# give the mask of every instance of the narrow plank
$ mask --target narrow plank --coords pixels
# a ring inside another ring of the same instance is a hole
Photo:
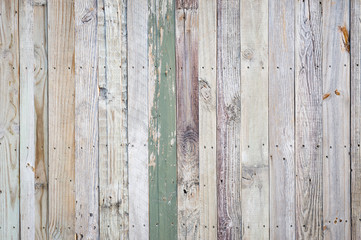
[[[360,20],[361,16],[361,2],[357,0],[352,0],[351,3],[351,39],[352,44],[351,51],[351,199],[352,227],[351,231],[352,239],[356,240],[361,238],[361,183],[360,179],[361,173],[361,154],[360,150],[361,138],[361,79],[360,67],[361,63],[360,61],[361,57],[361,24]]]
[[[134,240],[149,239],[149,197],[148,158],[148,62],[148,44],[147,40],[148,34],[148,7],[147,0],[140,0],[136,1],[128,1],[127,9],[128,49],[128,134],[130,146],[129,151],[129,239]]]
[[[159,5],[159,1],[155,0],[148,1],[149,14],[148,37],[148,60],[149,72],[148,87],[149,135],[148,145],[149,149],[149,221],[150,239],[165,240],[177,238],[177,184],[176,145],[176,109],[175,54],[175,31],[174,16],[175,8],[173,0],[165,0]]]
[[[322,31],[322,46],[323,92],[324,96],[323,105],[323,204],[324,239],[350,239],[351,235],[350,222],[351,207],[350,202],[350,141],[350,58],[348,42],[348,38],[349,24],[349,7],[350,1],[322,1],[323,20]],[[341,28],[345,28],[345,33],[341,32]]]
[[[74,0],[49,0],[47,3],[48,15],[48,93],[49,149],[49,227],[49,239],[70,239],[74,238],[75,232],[75,78],[74,59],[75,55],[74,24]]]
[[[218,16],[217,41],[217,143],[217,197],[218,207],[217,211],[218,219],[218,239],[241,239],[242,233],[241,224],[241,165],[240,161],[241,119],[241,97],[240,68],[241,64],[240,55],[241,50],[240,21],[240,0],[234,0],[228,1],[222,0],[218,0],[217,11]]]
[[[199,24],[198,31],[199,39],[198,58],[199,64],[198,68],[199,74],[199,158],[200,184],[200,239],[216,240],[217,236],[217,202],[216,179],[216,59],[217,19],[216,15],[217,9],[217,4],[216,0],[199,0]]]
[[[295,163],[296,185],[296,239],[323,239],[322,226],[322,164],[322,31],[322,5],[315,1],[306,0],[296,2],[295,14],[296,18],[295,25],[295,103],[296,118],[295,133]]]
[[[100,205],[100,239],[127,239],[129,222],[128,215],[128,189],[127,185],[128,181],[127,136],[127,84],[126,45],[126,29],[125,24],[126,14],[125,1],[114,0],[98,1],[98,24],[99,58],[99,165]]]
[[[0,2],[0,34],[1,38],[0,51],[1,55],[0,68],[0,161],[0,239],[20,239],[19,212],[19,120],[19,34],[18,17],[19,5],[18,1],[7,0]]]
[[[36,130],[35,143],[36,148],[35,151],[35,216],[36,220],[35,227],[35,239],[48,239],[47,234],[48,230],[47,226],[48,222],[48,173],[48,102],[47,98],[48,94],[47,67],[47,21],[46,17],[47,9],[46,2],[36,1],[34,3],[34,33],[33,31],[35,61],[34,74],[34,84],[35,125]]]
[[[76,202],[75,206],[76,210],[75,230],[77,238],[82,239],[99,239],[99,214],[98,157],[98,81],[97,74],[98,54],[97,31],[97,0],[75,0],[74,10],[75,14],[75,93],[75,169],[76,175],[75,180]]]
[[[241,81],[241,153],[242,175],[242,239],[269,239],[269,175],[268,152],[268,0],[241,0],[241,64],[242,68]]]
[[[270,235],[271,239],[295,239],[295,196],[294,151],[294,22],[295,18],[294,13],[294,1],[282,0],[280,1],[269,1],[269,32],[273,34],[269,34],[269,138],[270,170]]]
[[[178,188],[178,239],[200,239],[200,222],[199,161],[199,115],[198,92],[198,0],[189,1],[177,0],[176,5],[175,21],[176,25],[176,74],[177,96],[177,162],[178,170],[177,174]]]
[[[36,135],[35,120],[34,91],[34,68],[35,64],[34,53],[34,41],[33,37],[34,15],[34,8],[32,1],[20,0],[19,3],[19,33],[20,55],[20,126],[27,126],[25,127],[20,127],[20,215],[20,223],[21,239],[35,239],[35,154],[35,133]]]

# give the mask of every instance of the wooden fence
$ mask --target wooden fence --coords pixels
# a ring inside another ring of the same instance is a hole
[[[159,240],[182,239],[361,239],[361,20],[361,0],[65,0],[0,0],[0,239],[150,239]]]

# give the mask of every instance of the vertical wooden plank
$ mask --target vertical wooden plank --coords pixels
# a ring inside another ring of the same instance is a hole
[[[127,132],[127,91],[126,38],[126,1],[114,0],[107,0],[103,1],[98,1],[98,14],[99,68],[99,164],[100,198],[100,239],[127,239],[129,222],[128,215],[128,160],[127,151],[128,147]]]
[[[198,58],[199,64],[198,68],[199,74],[199,158],[200,184],[200,239],[216,240],[217,236],[217,202],[216,179],[216,59],[217,19],[216,14],[217,8],[217,4],[216,0],[199,0],[199,28],[199,39]]]
[[[48,97],[47,64],[47,6],[45,1],[34,1],[34,31],[33,35],[34,39],[34,65],[34,76],[35,120],[36,135],[35,138],[35,195],[35,216],[36,220],[35,227],[35,239],[47,239],[48,225],[48,166],[48,104],[47,95]]]
[[[322,6],[319,2],[306,0],[296,2],[295,14],[296,18],[295,25],[295,107],[296,114],[295,137],[295,162],[296,184],[296,239],[323,239],[322,227],[322,154],[322,31]]]
[[[349,28],[349,7],[350,1],[322,1],[323,20],[322,31],[323,37],[322,48],[323,92],[324,96],[323,105],[323,188],[324,239],[350,239],[351,235],[350,222],[351,207],[350,202],[350,124],[350,61],[348,32]]]
[[[295,239],[295,186],[294,163],[294,18],[294,1],[282,0],[281,1],[269,1],[269,34],[269,54],[269,143],[270,165],[270,229],[271,239]]]
[[[177,174],[178,184],[178,239],[200,239],[200,213],[199,172],[199,115],[198,92],[198,0],[189,1],[177,0],[176,5],[175,21],[176,25],[176,71],[177,93],[177,161],[178,170]]]
[[[20,53],[20,137],[20,211],[21,217],[20,221],[21,237],[23,239],[35,239],[35,118],[34,95],[34,68],[35,64],[34,53],[34,41],[33,37],[34,13],[33,1],[20,0],[19,5],[20,14],[19,17],[19,31]]]
[[[148,5],[147,0],[139,0],[137,1],[128,1],[127,11],[128,47],[128,114],[129,158],[129,238],[133,240],[149,239],[149,197],[148,160],[148,51],[148,44],[147,40],[148,32]]]
[[[75,53],[74,30],[74,0],[48,0],[48,7],[48,81],[49,100],[48,104],[49,108],[49,181],[49,239],[70,239],[74,238],[75,232],[75,76],[74,61]]]
[[[241,172],[240,153],[241,113],[240,58],[241,51],[240,22],[240,0],[234,0],[228,1],[222,0],[218,0],[217,10],[218,15],[217,42],[217,150],[217,196],[218,208],[217,212],[218,216],[218,239],[240,239],[242,235],[241,222]]]
[[[241,83],[241,107],[242,111],[241,116],[241,153],[242,175],[242,230],[243,234],[242,239],[269,239],[269,175],[268,152],[268,0],[241,0],[241,64],[242,68]]]
[[[0,50],[1,54],[0,69],[0,162],[0,239],[19,239],[20,228],[19,225],[19,182],[19,133],[19,46],[18,17],[19,5],[18,1],[7,0],[0,2]]]
[[[351,196],[352,228],[351,232],[353,240],[361,239],[361,178],[361,154],[360,150],[361,138],[361,79],[360,71],[361,59],[360,53],[361,55],[361,1],[357,0],[351,0],[351,40],[352,44],[351,51]]]
[[[75,169],[76,175],[75,179],[76,203],[76,215],[75,226],[76,234],[79,239],[99,239],[99,226],[98,161],[98,83],[97,73],[98,55],[97,30],[97,0],[75,0],[75,87]]]
[[[148,104],[149,118],[149,193],[150,239],[165,240],[177,238],[177,184],[176,145],[176,111],[175,66],[175,35],[174,14],[175,8],[173,0],[151,0],[148,2],[149,14],[148,40],[149,88],[149,100]]]

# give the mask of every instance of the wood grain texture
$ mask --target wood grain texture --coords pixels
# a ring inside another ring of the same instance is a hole
[[[356,0],[351,0],[351,12],[350,10],[351,17],[351,40],[352,44],[351,51],[351,199],[352,227],[351,231],[352,239],[356,240],[361,238],[361,161],[361,154],[360,150],[361,138],[361,77],[360,69],[361,47],[361,2]]]
[[[149,233],[149,189],[148,166],[148,51],[148,44],[147,40],[148,32],[148,7],[147,0],[140,0],[136,1],[128,1],[127,10],[128,50],[128,118],[129,154],[129,238],[135,240],[148,239]]]
[[[99,158],[100,204],[100,239],[127,239],[129,232],[128,203],[128,166],[127,111],[127,74],[126,29],[125,25],[126,17],[126,5],[125,1],[113,0],[107,0],[102,2],[98,2],[98,18],[99,64]]]
[[[270,235],[271,239],[295,239],[295,190],[294,157],[294,55],[294,27],[295,15],[294,13],[295,5],[294,1],[281,0],[283,1],[269,1],[269,104],[269,143],[270,165]]]
[[[99,158],[98,151],[98,82],[97,74],[98,54],[97,29],[97,0],[75,0],[74,10],[75,14],[75,118],[75,169],[76,213],[75,228],[77,239],[99,239],[99,209],[98,162]]]
[[[322,105],[322,5],[318,2],[306,0],[297,2],[295,8],[295,71],[295,109],[296,113],[295,138],[295,163],[296,185],[296,239],[323,239],[322,212]]]
[[[7,0],[0,2],[0,91],[0,182],[0,239],[6,239],[13,240],[20,238],[19,213],[19,144],[19,51],[19,32],[18,19],[19,5],[18,1]]]
[[[32,1],[20,0],[19,3],[19,33],[20,55],[20,126],[27,126],[20,128],[20,233],[21,239],[35,239],[35,226],[36,220],[35,213],[35,156],[36,148],[35,143],[36,135],[35,116],[34,93],[34,86],[35,82],[34,75],[34,68],[35,64],[33,30],[34,32],[34,7]]]
[[[75,232],[75,72],[74,59],[75,55],[74,0],[49,0],[47,3],[48,15],[48,101],[49,141],[49,214],[48,220],[49,224],[48,229],[49,239],[70,239],[74,238]]]
[[[176,147],[176,92],[175,69],[175,31],[174,16],[175,8],[173,0],[164,0],[162,1],[152,0],[148,2],[149,15],[148,38],[148,60],[149,72],[148,93],[149,99],[148,103],[149,119],[149,138],[148,142],[149,146],[149,215],[150,239],[168,240],[177,238],[177,182]]]
[[[345,44],[348,40],[340,30],[341,27],[346,27],[345,31],[349,31],[349,0],[332,2],[330,1],[322,1],[323,20],[322,29],[322,44],[323,94],[330,94],[329,97],[323,100],[323,207],[324,239],[350,239],[351,235],[350,212],[350,153],[350,55]]]
[[[217,4],[216,0],[199,0],[199,6],[198,10],[199,14],[198,51],[198,58],[199,64],[198,68],[199,74],[199,152],[200,195],[200,239],[216,240],[217,236],[217,202],[216,179],[216,59],[217,19],[216,14]]]
[[[242,175],[242,239],[269,239],[269,175],[268,152],[268,0],[241,0],[241,64],[242,68],[241,81],[241,153]]]
[[[218,24],[217,33],[217,150],[217,197],[218,207],[217,211],[218,217],[218,239],[240,239],[242,235],[241,222],[241,168],[240,157],[241,109],[240,56],[241,52],[240,19],[240,1],[234,0],[230,1],[218,0],[217,11]]]
[[[178,239],[200,239],[200,206],[199,202],[200,198],[199,180],[199,118],[198,89],[198,1],[196,0],[186,2],[181,0],[176,0],[177,7],[175,15],[176,31],[176,71],[177,93],[177,161],[178,170],[177,172],[178,186]]]

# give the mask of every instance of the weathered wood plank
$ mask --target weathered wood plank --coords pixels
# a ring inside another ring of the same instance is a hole
[[[128,239],[129,224],[128,213],[128,160],[127,151],[128,147],[127,130],[127,96],[126,33],[125,21],[126,19],[126,8],[125,1],[115,0],[98,1],[98,30],[99,52],[99,153],[100,209],[100,239]]]
[[[323,105],[323,204],[324,239],[350,239],[351,235],[350,222],[351,207],[350,202],[350,119],[350,61],[348,32],[349,28],[349,0],[344,1],[322,1],[323,22],[322,29],[322,50],[323,92],[324,96]]]
[[[241,148],[242,180],[242,239],[269,239],[269,180],[268,147],[268,0],[241,0],[241,64],[242,68],[241,81]]]
[[[75,179],[76,203],[76,217],[75,224],[76,236],[80,239],[99,239],[99,213],[98,158],[98,81],[97,74],[98,54],[97,31],[97,0],[75,0],[74,13],[75,11],[75,93],[75,169],[76,175]]]
[[[296,18],[295,25],[295,107],[296,114],[295,137],[295,163],[296,185],[296,239],[323,239],[322,226],[322,130],[322,31],[322,12],[320,3],[315,1],[306,0],[296,2],[295,14]]]
[[[200,213],[199,172],[199,115],[198,92],[198,0],[188,1],[176,0],[177,7],[175,15],[176,31],[176,71],[177,93],[177,161],[178,170],[177,172],[178,186],[178,239],[200,239]]]
[[[240,155],[241,112],[240,53],[241,55],[240,18],[240,1],[236,0],[227,1],[223,0],[218,0],[217,11],[218,15],[217,42],[217,151],[217,196],[218,208],[217,212],[218,216],[218,239],[240,239],[242,235],[241,222],[241,170]]]
[[[5,0],[0,2],[0,59],[0,129],[0,228],[0,239],[19,239],[20,228],[19,223],[19,167],[19,32],[18,19],[19,1]]]
[[[361,7],[361,2],[357,0],[352,0],[351,3],[351,40],[352,44],[351,51],[351,172],[351,198],[352,228],[351,232],[353,240],[361,239],[361,178],[361,154],[360,150],[361,138],[361,75],[360,71],[361,59]]]
[[[149,116],[149,186],[149,199],[150,239],[156,239],[165,240],[177,238],[177,184],[176,145],[176,105],[175,72],[175,35],[174,14],[175,8],[173,0],[165,0],[161,2],[154,0],[148,1],[149,15],[148,40],[149,84],[148,82],[149,90],[148,94],[149,98],[148,106]]]
[[[47,2],[48,14],[48,82],[49,130],[49,218],[49,228],[48,230],[50,239],[70,239],[74,238],[75,232],[75,72],[74,59],[75,55],[74,22],[74,0],[50,0]]]
[[[199,64],[198,68],[199,74],[199,158],[200,184],[200,239],[216,240],[217,236],[217,202],[216,179],[216,59],[217,19],[216,14],[217,8],[217,4],[216,0],[199,0],[199,39],[198,58]]]
[[[147,40],[148,32],[148,7],[147,0],[140,0],[136,1],[128,1],[127,25],[128,33],[128,114],[128,133],[130,146],[129,147],[129,223],[130,227],[129,232],[129,238],[133,240],[149,239],[149,189],[148,166],[148,51],[148,44]]]
[[[269,143],[270,165],[270,233],[271,239],[295,239],[295,186],[294,163],[294,18],[294,1],[283,0],[279,1],[269,1],[269,42]]]
[[[34,76],[34,68],[35,64],[33,30],[34,32],[34,7],[32,1],[20,0],[19,3],[19,31],[20,53],[20,126],[27,126],[20,128],[20,215],[20,223],[21,239],[35,239],[35,168],[35,138],[36,132],[35,121],[34,88],[35,81]]]

